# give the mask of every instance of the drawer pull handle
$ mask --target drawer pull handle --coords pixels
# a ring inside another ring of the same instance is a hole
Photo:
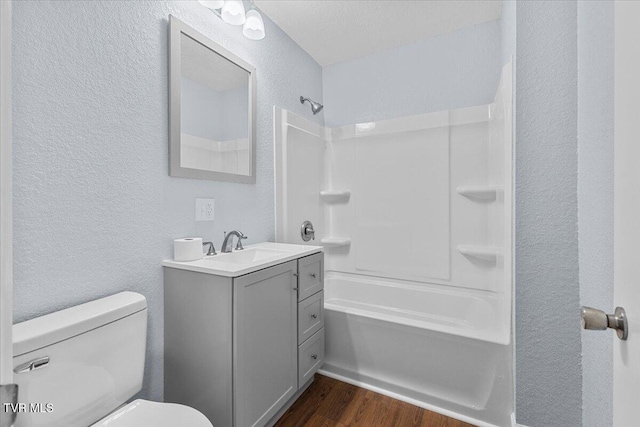
[[[310,275],[312,278],[316,278],[316,274],[314,273],[310,273]]]
[[[313,354],[312,356],[311,354],[311,358],[315,360],[317,360],[318,356],[317,354]]]
[[[314,313],[312,315],[311,313],[311,318],[316,319],[317,319],[318,315]]]

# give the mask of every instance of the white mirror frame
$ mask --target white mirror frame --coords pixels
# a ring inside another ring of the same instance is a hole
[[[233,182],[252,184],[256,181],[255,173],[256,165],[255,107],[256,101],[256,72],[255,68],[220,45],[173,16],[169,15],[169,22],[169,120],[169,175],[174,177]],[[244,175],[187,168],[181,166],[181,71],[181,37],[182,33],[228,60],[249,73],[249,104],[248,131],[250,151],[249,159],[250,165],[250,175]]]

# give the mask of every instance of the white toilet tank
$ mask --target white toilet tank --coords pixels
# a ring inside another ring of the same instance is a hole
[[[132,292],[124,292],[83,304],[17,324],[13,326],[14,380],[19,386],[18,402],[26,404],[19,410],[16,427],[48,426],[85,427],[95,422],[126,402],[140,390],[142,385],[145,359],[147,319],[147,306],[145,296]]]

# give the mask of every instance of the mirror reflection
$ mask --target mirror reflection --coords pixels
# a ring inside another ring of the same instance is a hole
[[[180,95],[181,108],[180,167],[185,168],[249,176],[251,175],[251,145],[249,137],[249,85],[250,75],[247,71],[185,34],[181,33],[181,86]]]

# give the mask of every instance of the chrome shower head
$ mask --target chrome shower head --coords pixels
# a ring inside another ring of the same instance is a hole
[[[320,112],[323,108],[323,105],[312,100],[311,99],[300,96],[300,101],[303,105],[306,100],[310,103],[313,115],[315,115]]]

